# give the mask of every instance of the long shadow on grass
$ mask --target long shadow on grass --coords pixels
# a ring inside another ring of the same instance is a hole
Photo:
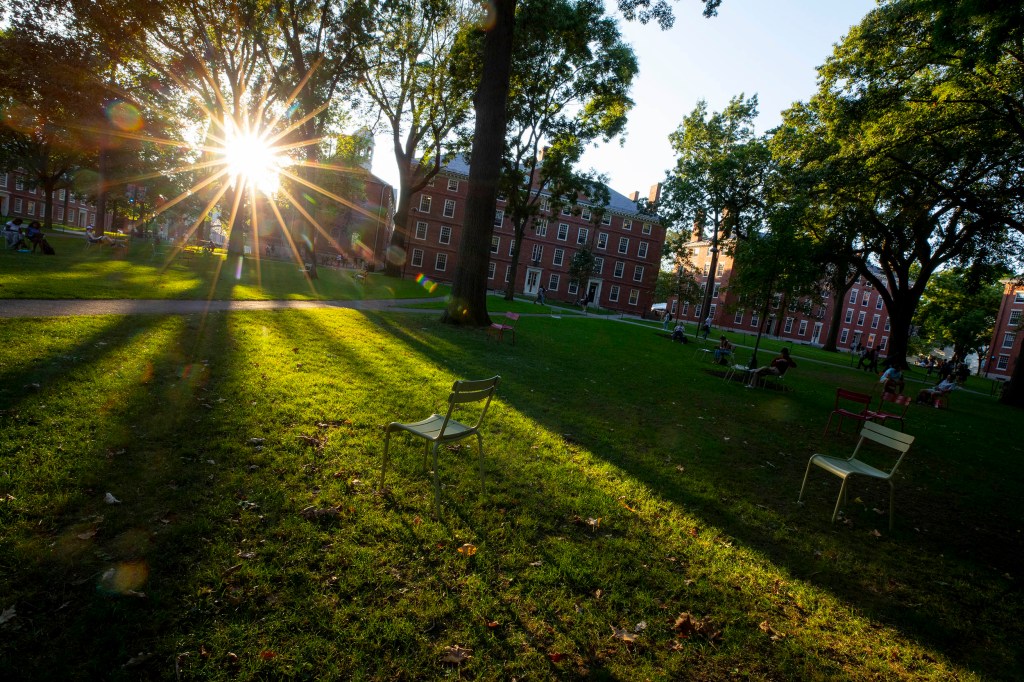
[[[807,518],[812,512],[772,512],[754,524],[744,505],[722,504],[722,497],[755,501],[764,497],[757,487],[776,483],[781,476],[763,474],[764,465],[753,461],[730,463],[736,474],[730,482],[713,475],[714,485],[674,483],[654,444],[640,444],[627,452],[591,428],[604,419],[633,421],[642,427],[644,407],[637,405],[635,414],[622,414],[621,397],[614,410],[604,410],[600,402],[615,397],[599,387],[586,388],[586,381],[597,379],[586,355],[561,355],[555,360],[552,347],[532,342],[529,335],[521,334],[518,348],[482,347],[470,331],[460,335],[464,352],[456,354],[441,351],[410,333],[404,325],[380,319],[374,322],[436,364],[445,365],[466,376],[481,376],[499,372],[509,376],[538,356],[559,367],[559,371],[573,377],[572,387],[594,393],[594,415],[553,414],[537,407],[559,403],[567,387],[549,379],[524,385],[510,376],[500,391],[502,399],[556,434],[570,427],[576,442],[632,475],[664,499],[682,508],[697,511],[711,525],[725,529],[733,539],[760,552],[793,575],[821,587],[876,618],[941,651],[962,664],[1000,674],[1016,655],[990,648],[983,657],[977,652],[992,643],[984,640],[993,632],[1016,630],[1013,613],[987,613],[991,620],[980,629],[965,625],[958,610],[946,611],[951,603],[969,608],[956,585],[936,585],[930,569],[919,578],[903,568],[920,560],[915,555],[920,540],[905,532],[897,532],[898,545],[887,542],[880,550],[863,541],[835,536],[831,526]],[[861,555],[848,568],[815,555],[815,547],[831,547]],[[797,488],[807,459],[797,456],[783,463],[786,484]],[[794,440],[815,440],[813,430],[800,435],[799,430],[767,435],[780,447],[794,449]],[[949,568],[966,578],[976,558],[963,555]],[[934,595],[934,601],[910,609],[906,602],[916,591]],[[874,589],[874,583],[897,580],[896,589]],[[909,505],[906,488],[897,497],[897,504]],[[550,497],[531,499],[531,503],[551,504]],[[806,530],[808,523],[823,527],[821,531]],[[795,402],[806,401],[807,396],[787,396]],[[912,588],[901,598],[899,584]],[[788,526],[795,526],[791,534],[778,532]],[[828,486],[826,496],[834,495],[834,486]],[[699,475],[702,464],[692,467]],[[958,548],[946,547],[947,554]]]

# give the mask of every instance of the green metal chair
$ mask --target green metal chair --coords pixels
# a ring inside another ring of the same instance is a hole
[[[479,457],[479,473],[481,481],[481,491],[485,491],[483,460],[483,441],[479,430],[501,377],[495,376],[489,379],[477,380],[460,380],[455,382],[448,400],[448,409],[444,415],[436,413],[425,419],[414,423],[391,422],[385,428],[385,442],[380,484],[382,490],[389,458],[389,447],[391,434],[395,431],[405,431],[425,440],[425,457],[432,456],[434,493],[434,512],[437,517],[440,513],[440,488],[437,452],[442,443],[452,442],[475,435],[478,443]],[[474,424],[470,426],[452,418],[458,406],[484,401]]]
[[[802,497],[812,465],[816,465],[841,478],[842,484],[832,518],[834,524],[841,504],[846,498],[848,477],[854,473],[889,482],[890,488],[890,531],[893,526],[894,500],[894,490],[893,477],[914,440],[913,436],[867,421],[862,428],[859,441],[851,457],[847,459],[815,454],[809,460],[798,499],[798,503],[802,502]],[[898,459],[887,473],[856,458],[866,439],[900,452]]]

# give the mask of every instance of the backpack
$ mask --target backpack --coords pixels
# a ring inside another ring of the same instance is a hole
[[[42,253],[45,255],[55,255],[55,251],[51,245],[44,239],[41,242]]]

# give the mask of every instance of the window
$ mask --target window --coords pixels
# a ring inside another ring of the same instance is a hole
[[[499,228],[502,226],[504,217],[504,210],[496,210],[494,218],[494,223],[493,221],[494,226]]]
[[[865,321],[866,313],[862,312],[858,313],[857,325],[862,327]]]
[[[801,320],[798,330],[798,336],[802,337],[806,335],[807,327],[807,320]]]
[[[580,245],[586,244],[589,238],[589,228],[579,228],[577,236],[577,244]]]
[[[435,261],[435,270],[441,272],[446,271],[447,259],[448,257],[446,253],[437,253]]]
[[[1024,303],[1024,291],[1019,291],[1021,292],[1015,292],[1014,301],[1016,303]]]
[[[629,305],[633,306],[637,305],[639,296],[639,290],[635,289],[631,289],[628,302]]]
[[[557,291],[559,287],[560,283],[560,275],[552,273],[549,277],[549,281],[547,289],[550,291]]]
[[[590,208],[583,208],[582,211],[581,216],[585,221],[590,221],[592,217],[592,213]]]
[[[532,245],[532,251],[531,258],[534,264],[538,264],[542,258],[543,254],[543,245],[537,244]]]
[[[631,231],[632,227],[632,221],[630,220],[623,220],[622,227],[623,231]]]
[[[711,304],[709,308],[709,316],[713,318],[714,318],[715,314],[716,314],[717,304]]]
[[[560,241],[566,241],[568,233],[569,226],[565,223],[559,223],[556,238]]]
[[[19,177],[16,177],[15,182],[15,190],[19,190],[19,191],[24,189],[24,182],[23,178]]]
[[[689,311],[689,304],[688,302],[684,302],[682,307],[681,316],[687,316]]]
[[[886,321],[884,327],[884,331],[889,331],[890,329],[890,322],[889,318],[886,318]]]
[[[720,277],[724,274],[725,264],[721,262],[717,264],[716,272],[716,276]]]
[[[603,272],[604,259],[601,257],[594,257],[594,264],[593,273],[600,276]]]
[[[428,187],[433,187],[435,186],[436,176],[432,177],[431,177],[427,184]]]
[[[567,289],[567,293],[571,295],[577,294],[579,290],[578,283],[575,281],[570,281]]]
[[[449,244],[451,240],[451,234],[452,228],[449,226],[440,226],[439,243],[442,244]]]
[[[618,302],[620,295],[620,287],[617,285],[611,285],[609,292],[609,302]]]
[[[609,226],[611,225],[611,216],[609,213],[605,213],[602,217],[601,222],[602,225]]]
[[[853,310],[851,309],[847,309],[846,311],[845,318],[844,320],[846,324],[852,323],[853,317]]]
[[[849,304],[856,304],[859,293],[859,290],[855,289],[851,289],[850,293],[849,300],[848,299]]]
[[[488,263],[488,279],[493,281],[496,271],[496,265],[493,261]]]
[[[887,336],[883,336],[881,340],[880,347],[879,345],[880,350],[884,351],[886,349],[888,337]]]
[[[1005,370],[1008,368],[1008,364],[1009,356],[1001,354],[998,359],[996,368],[1000,370]]]
[[[63,221],[64,217],[64,211],[63,207],[57,207],[56,212],[57,216],[56,216],[58,221]]]
[[[6,188],[8,185],[8,173],[3,171],[0,175],[0,187]],[[64,190],[61,190],[61,194],[63,194]],[[63,196],[60,197],[63,199]]]
[[[616,261],[614,268],[613,275],[616,278],[622,278],[624,271],[624,262],[620,261]]]
[[[34,217],[36,209],[36,202],[30,200],[27,204],[27,214]]]
[[[752,314],[750,326],[753,328],[757,328],[759,325],[759,314],[755,312]]]
[[[643,282],[644,266],[635,266],[634,270],[633,281],[638,282]]]
[[[34,186],[29,189],[29,193],[33,195],[37,194],[37,188]]]
[[[534,224],[535,230],[538,237],[546,237],[547,233],[548,221],[545,219],[535,219]]]
[[[545,212],[550,211],[550,203],[549,199],[545,198],[541,200],[540,206],[540,210]]]
[[[1005,332],[1003,341],[1002,348],[1012,348],[1014,344],[1016,333],[1014,332]]]
[[[515,241],[514,237],[510,239],[509,257],[512,257],[514,255],[515,245]]]
[[[777,309],[780,307],[782,300],[782,295],[778,293],[773,295],[771,306],[773,309]]]
[[[504,192],[499,192],[496,197],[497,201],[504,203],[506,202],[507,198]]]
[[[89,223],[91,224],[95,224],[96,218],[96,214],[92,212],[89,216]]]
[[[716,299],[719,298],[721,284],[718,282],[716,282],[713,288],[712,298]]]
[[[648,251],[648,246],[649,246],[647,242],[640,242],[638,248],[638,254],[637,254],[639,258],[646,258]]]
[[[871,329],[877,329],[879,325],[880,318],[880,314],[874,314],[872,320],[871,325]]]
[[[671,312],[674,316],[675,315],[677,311],[678,300],[673,298],[671,308]]]
[[[793,326],[794,322],[794,317],[785,317],[784,333],[788,334],[792,333]]]
[[[449,178],[447,187],[449,191],[457,192],[459,188],[459,180],[453,178]]]
[[[604,251],[607,247],[608,239],[608,233],[598,233],[597,244],[597,248]]]
[[[570,216],[571,214],[571,208],[568,206],[563,206],[560,211],[560,214],[564,216]]]
[[[694,315],[698,320],[699,322],[702,318],[701,312],[702,308],[702,305],[696,305],[694,309]]]
[[[874,347],[876,335],[872,333],[873,334],[869,334],[868,339],[868,344],[867,342],[868,347]]]
[[[850,330],[844,329],[841,332],[839,342],[841,345],[845,345],[847,341]]]
[[[704,265],[703,270],[703,274],[706,278],[710,273],[710,261],[706,261]]]
[[[444,205],[442,213],[443,217],[449,218],[454,217],[455,213],[455,199],[445,199]]]
[[[66,195],[66,191],[65,189],[61,189],[58,193],[58,198],[60,201],[64,201]]]
[[[742,324],[744,315],[744,311],[741,309],[735,312],[734,319],[734,324],[738,325]]]
[[[415,238],[419,240],[425,240],[427,237],[428,223],[421,221],[417,221],[416,225],[415,234]]]
[[[22,213],[23,207],[23,200],[19,197],[20,198],[15,198],[14,203],[14,208],[13,212],[17,214]]]
[[[875,306],[877,310],[881,310],[883,307],[884,302],[881,296],[876,297],[876,306]]]
[[[505,272],[504,279],[506,283],[510,282],[511,276],[511,267],[512,266],[508,265]]]
[[[565,250],[557,247],[554,251],[553,261],[553,265],[558,266],[563,265],[564,261]]]
[[[649,223],[642,223],[642,235],[652,235],[652,225]]]
[[[867,306],[869,305],[870,297],[870,292],[866,291],[863,294],[862,300],[862,304],[863,306]]]
[[[432,200],[432,197],[424,195],[421,195],[418,210],[423,213],[430,213]]]
[[[75,215],[76,215],[74,210],[70,210],[68,213],[68,224],[71,225],[75,225]]]
[[[1015,327],[1019,325],[1021,320],[1022,314],[1022,310],[1012,310],[1009,315],[1008,324]]]
[[[492,254],[496,254],[499,252],[500,242],[500,236],[492,236],[492,241],[490,250]]]
[[[423,263],[423,258],[424,254],[423,250],[419,249],[413,249],[410,264],[414,267],[422,267]]]
[[[618,253],[623,254],[627,254],[628,250],[629,239],[625,237],[620,237],[618,245]]]

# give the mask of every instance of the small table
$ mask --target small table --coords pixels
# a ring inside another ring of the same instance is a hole
[[[726,382],[729,382],[737,372],[743,372],[743,383],[747,383],[749,379],[749,375],[752,371],[748,366],[740,364],[732,364],[726,372],[724,378]]]

